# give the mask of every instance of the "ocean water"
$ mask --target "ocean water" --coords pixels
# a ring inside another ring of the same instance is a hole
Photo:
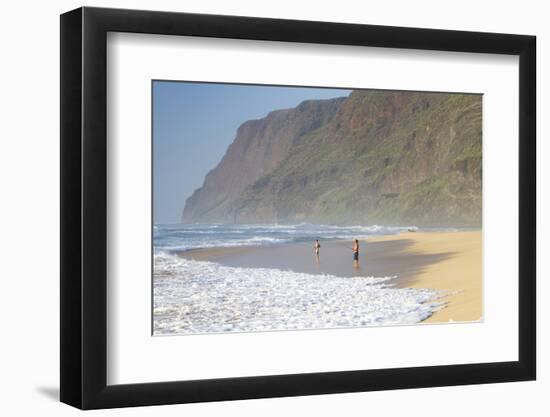
[[[154,226],[153,323],[154,335],[218,333],[360,327],[401,324],[415,324],[425,319],[444,305],[436,299],[442,294],[430,289],[396,288],[393,275],[381,277],[365,276],[353,278],[322,274],[315,275],[287,270],[263,268],[242,268],[225,266],[212,262],[188,260],[178,256],[179,252],[199,248],[268,245],[295,242],[360,238],[378,235],[394,234],[415,227],[355,226],[341,227],[337,226],[301,224],[295,225],[158,225]]]
[[[322,240],[332,240],[341,239],[348,240],[372,236],[394,234],[411,229],[417,230],[416,226],[398,227],[392,227],[376,225],[370,226],[342,226],[305,224],[289,225],[209,225],[193,224],[189,225],[154,225],[154,248],[156,253],[160,252],[171,253],[200,248],[223,247],[229,247],[310,241],[317,239]]]

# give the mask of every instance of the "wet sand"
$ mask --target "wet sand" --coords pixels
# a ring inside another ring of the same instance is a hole
[[[181,253],[183,257],[196,260],[213,261],[227,266],[238,267],[274,268],[316,274],[329,274],[342,277],[361,276],[373,276],[377,277],[396,276],[395,284],[401,287],[426,288],[449,291],[449,295],[441,300],[447,302],[446,307],[428,318],[426,322],[476,321],[482,319],[482,282],[481,231],[470,231],[466,232],[412,232],[373,238],[360,242],[361,249],[359,267],[354,266],[352,258],[351,241],[321,241],[320,258],[315,257],[312,242],[249,247],[201,249]]]

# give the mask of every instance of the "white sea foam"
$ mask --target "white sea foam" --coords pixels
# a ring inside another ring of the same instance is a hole
[[[417,323],[425,319],[444,304],[435,300],[442,294],[428,289],[395,288],[392,284],[392,277],[363,277],[343,278],[330,275],[315,275],[275,269],[257,268],[237,268],[224,266],[211,262],[199,262],[160,252],[155,255],[154,266],[154,335],[211,333],[356,327]]]

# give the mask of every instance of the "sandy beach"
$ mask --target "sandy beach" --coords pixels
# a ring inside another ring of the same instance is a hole
[[[427,263],[411,275],[407,286],[414,288],[428,288],[449,291],[453,294],[446,297],[447,307],[437,312],[425,321],[430,322],[467,321],[477,321],[482,320],[482,293],[483,289],[482,266],[482,234],[480,230],[471,232],[439,233],[419,233],[414,236],[407,252],[413,255],[422,256],[437,254],[443,256],[437,261]],[[377,239],[379,243],[395,241],[396,235]]]
[[[281,269],[314,274],[328,274],[341,277],[370,276],[381,277],[398,276],[393,282],[400,288],[426,288],[449,292],[441,301],[446,301],[446,306],[424,321],[430,323],[475,321],[482,320],[482,231],[463,231],[461,232],[409,232],[380,237],[375,237],[360,241],[361,248],[359,268],[354,267],[352,260],[352,242],[344,241],[322,241],[319,260],[313,253],[313,242],[283,244],[264,246],[247,246],[232,248],[215,248],[191,250],[180,254],[183,258],[196,260],[211,261],[230,267],[269,268]]]

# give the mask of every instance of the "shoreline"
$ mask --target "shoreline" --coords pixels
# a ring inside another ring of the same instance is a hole
[[[483,320],[483,280],[482,247],[482,231],[474,232],[457,232],[454,240],[444,234],[426,233],[412,244],[408,251],[414,254],[426,254],[431,253],[435,250],[452,253],[446,260],[429,264],[412,277],[407,286],[411,288],[427,288],[450,292],[440,299],[447,302],[447,307],[436,312],[423,322],[432,323],[461,322],[474,322]],[[379,237],[377,241],[386,241],[389,237]]]
[[[268,268],[288,270],[313,274],[328,274],[340,277],[367,276],[381,277],[398,276],[391,283],[402,288],[427,288],[450,293],[442,296],[439,300],[446,303],[444,307],[422,322],[429,323],[462,322],[478,321],[482,319],[482,260],[481,253],[482,233],[480,229],[475,231],[441,232],[404,232],[399,234],[373,237],[366,240],[360,239],[360,257],[359,268],[355,268],[352,260],[351,241],[321,241],[321,250],[319,260],[314,256],[313,242],[285,243],[261,246],[248,246],[196,249],[178,253],[180,257],[202,261],[209,261],[232,267]]]

